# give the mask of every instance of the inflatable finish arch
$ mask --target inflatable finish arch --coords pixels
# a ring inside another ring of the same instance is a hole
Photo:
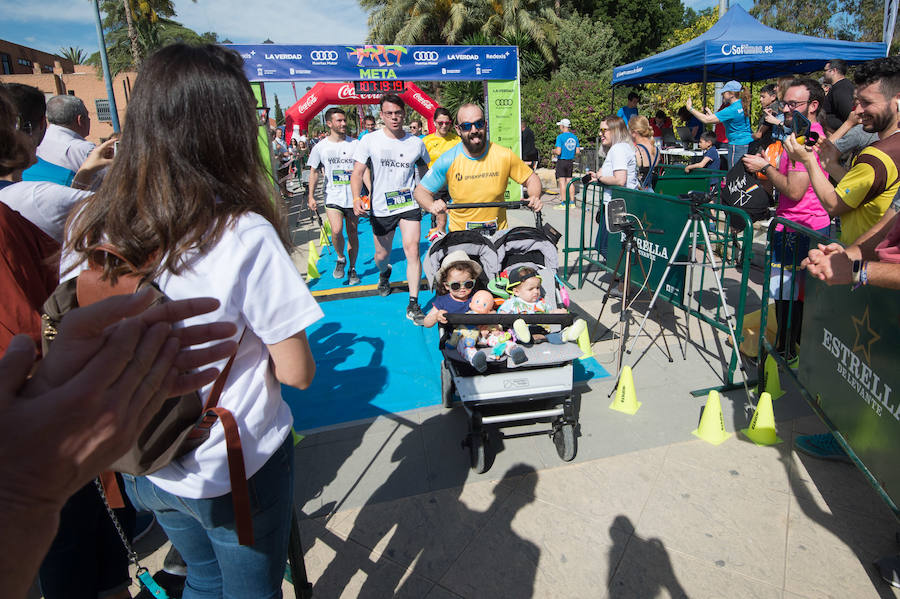
[[[356,94],[352,83],[324,83],[320,82],[313,87],[299,100],[285,111],[285,136],[288,144],[294,130],[294,125],[298,125],[299,132],[305,132],[310,121],[324,108],[329,105],[351,105],[374,104],[380,102],[381,94]],[[405,82],[403,92],[398,94],[408,106],[424,116],[427,120],[427,128],[430,133],[435,131],[433,120],[434,113],[439,104],[412,82]]]

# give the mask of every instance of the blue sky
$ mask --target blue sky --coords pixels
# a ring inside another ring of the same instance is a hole
[[[290,0],[280,3],[281,13],[272,10],[276,3],[253,0],[174,0],[178,21],[198,32],[214,31],[223,39],[229,39],[236,43],[259,43],[268,38],[278,43],[354,44],[363,41],[367,31],[367,16],[356,0],[331,0],[325,3],[308,0]],[[89,0],[42,0],[39,4],[17,0],[0,0],[0,38],[47,52],[58,53],[60,48],[72,46],[81,47],[90,55],[99,49],[94,22],[93,2]],[[277,94],[283,107],[293,104],[293,93],[290,84],[270,84],[266,86],[269,105],[275,104],[271,94]],[[685,5],[697,10],[718,4],[715,0],[684,0]],[[302,96],[308,83],[296,84],[298,95]],[[753,0],[739,0],[740,4],[749,10]]]

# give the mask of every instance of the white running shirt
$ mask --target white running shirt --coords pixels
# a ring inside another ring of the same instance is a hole
[[[353,199],[350,184],[350,177],[355,163],[354,154],[359,141],[355,139],[347,138],[339,142],[333,142],[326,138],[313,146],[307,161],[307,166],[313,169],[323,167],[326,184],[325,189],[325,204],[345,208],[353,208]]]
[[[354,161],[369,165],[372,177],[371,205],[374,216],[379,217],[392,216],[420,208],[413,198],[413,192],[417,182],[417,165],[427,166],[430,160],[429,155],[421,139],[408,133],[400,140],[388,137],[382,129],[365,136],[359,141],[354,156]]]

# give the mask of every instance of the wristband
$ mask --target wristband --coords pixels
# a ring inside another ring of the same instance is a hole
[[[860,272],[860,285],[868,285],[868,280],[867,269],[868,261],[863,261]]]
[[[862,285],[861,280],[862,260],[853,260],[851,267],[851,276],[852,288],[854,290]]]

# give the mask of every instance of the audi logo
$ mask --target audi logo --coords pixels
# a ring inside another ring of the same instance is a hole
[[[509,107],[513,106],[513,100],[511,99],[495,99],[494,104],[495,102],[495,106],[502,107]]]
[[[310,54],[311,59],[317,61],[333,61],[338,59],[338,52],[330,50],[319,50],[317,51],[312,51]]]
[[[416,61],[436,61],[439,59],[439,55],[437,51],[413,51],[413,59]]]

